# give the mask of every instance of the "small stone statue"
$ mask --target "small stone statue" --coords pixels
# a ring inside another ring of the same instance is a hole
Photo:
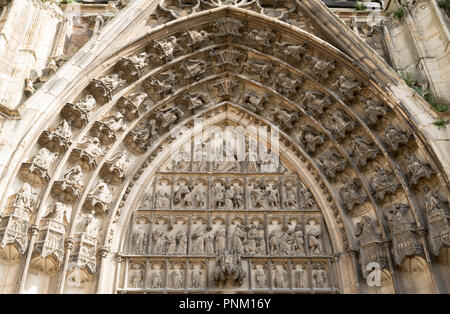
[[[317,264],[312,271],[312,274],[313,288],[318,289],[324,288],[326,287],[327,277],[327,273],[323,266],[321,264]]]

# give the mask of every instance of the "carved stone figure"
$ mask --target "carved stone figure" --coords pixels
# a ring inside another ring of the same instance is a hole
[[[176,238],[176,234],[173,233],[172,230],[168,230],[170,231],[164,233],[165,243],[165,250],[167,255],[171,255],[176,254],[177,247]]]
[[[226,229],[222,227],[216,232],[215,237],[215,248],[216,254],[223,254],[226,248]]]
[[[281,255],[287,256],[291,255],[293,244],[294,246],[294,240],[292,236],[292,232],[289,230],[288,226],[283,226],[282,231],[281,240],[279,246]]]
[[[270,254],[273,255],[281,255],[281,247],[280,247],[282,239],[283,233],[279,230],[273,230],[269,236],[269,246]]]
[[[344,139],[347,132],[352,131],[355,127],[355,122],[349,118],[347,114],[340,110],[335,110],[337,111],[333,111],[330,115],[330,124],[329,128],[332,133],[339,139]]]
[[[239,37],[241,36],[240,31],[240,27],[241,29],[244,25],[240,20],[231,18],[221,18],[216,21],[214,25],[218,30],[217,36],[219,37],[226,36],[230,35]]]
[[[244,56],[244,54],[236,50],[232,49],[222,49],[218,50],[211,50],[210,55],[215,58],[217,67],[237,67],[240,65],[240,61]]]
[[[172,125],[176,121],[181,118],[185,115],[183,111],[176,106],[174,106],[166,110],[160,109],[156,114],[156,119],[160,122],[162,127],[168,127]]]
[[[300,225],[296,225],[294,235],[293,233],[294,239],[293,250],[297,255],[304,254],[304,237],[303,233],[301,229],[302,229]]]
[[[267,275],[265,270],[263,266],[257,263],[255,271],[256,288],[266,288],[267,286]]]
[[[47,148],[41,148],[31,159],[31,161],[23,163],[20,170],[20,176],[27,182],[34,185],[39,186],[45,182],[49,180],[48,170],[59,155],[58,153],[54,153],[50,152]]]
[[[356,80],[349,79],[343,75],[340,75],[337,81],[332,85],[332,89],[336,89],[343,95],[345,99],[349,100],[353,100],[353,97],[354,99],[356,93],[360,91],[362,88],[363,84],[359,82]]]
[[[123,116],[125,120],[132,121],[140,116],[139,111],[146,104],[145,100],[148,98],[148,94],[144,92],[137,92],[132,94],[127,97],[122,97],[117,101],[116,106],[118,107],[119,111]]]
[[[305,288],[306,286],[306,280],[305,275],[306,277],[305,271],[302,265],[296,265],[294,271],[293,270],[294,284],[294,288]]]
[[[151,288],[154,289],[159,289],[162,287],[162,283],[163,277],[162,272],[160,268],[156,268],[152,270],[151,277]]]
[[[288,182],[284,187],[283,185],[283,196],[284,194],[283,201],[283,207],[287,209],[296,209],[297,207],[297,192],[296,187],[294,187],[292,183]]]
[[[218,80],[217,81],[214,85],[214,86],[218,91],[218,97],[230,97],[234,95],[235,94],[235,90],[238,84],[236,80],[231,78],[226,78]]]
[[[167,190],[168,187],[165,185],[158,187],[156,193],[156,208],[169,208],[170,204],[169,192]]]
[[[131,287],[136,289],[141,288],[142,288],[144,279],[144,272],[141,264],[137,263],[133,264],[129,272],[130,283]]]
[[[277,186],[274,184],[272,184],[268,186],[268,189],[267,194],[268,194],[267,198],[268,202],[268,206],[272,209],[279,209],[279,192]]]
[[[205,251],[206,254],[209,255],[214,255],[215,253],[215,242],[214,244],[215,238],[215,233],[211,226],[208,226],[206,230],[207,231],[204,237]]]
[[[224,207],[227,208],[233,208],[233,199],[234,193],[233,188],[229,186],[229,187],[226,188],[224,192]]]
[[[343,171],[346,167],[347,166],[347,162],[337,150],[333,149],[332,149],[328,151],[319,156],[318,161],[320,165],[323,169],[328,178],[335,178],[337,172]]]
[[[172,70],[168,70],[159,74],[157,78],[151,77],[149,81],[147,81],[146,85],[149,90],[149,94],[154,93],[158,94],[160,98],[166,97],[168,95],[172,93],[175,85],[179,79],[180,75]]]
[[[367,278],[368,273],[367,266],[370,263],[375,262],[379,264],[381,269],[387,266],[387,257],[383,243],[384,242],[380,234],[377,230],[377,223],[368,216],[362,216],[361,221],[357,225],[355,234],[358,238],[359,246],[359,259],[361,266],[362,273],[364,278]]]
[[[149,118],[139,124],[138,126],[128,133],[125,139],[125,144],[133,151],[138,153],[142,153],[146,151],[150,145],[150,143],[157,134],[159,128],[155,119]]]
[[[120,65],[124,69],[127,74],[131,75],[131,77],[139,77],[143,69],[147,66],[148,66],[148,58],[151,55],[145,52],[141,52],[141,53],[125,58],[121,58],[119,61],[119,67]]]
[[[85,206],[88,208],[97,210],[101,213],[105,213],[108,211],[110,203],[112,202],[112,194],[107,185],[102,179],[99,182],[92,192],[87,195]]]
[[[206,204],[206,187],[201,184],[196,184],[192,192],[193,205],[198,208],[204,208]]]
[[[200,224],[195,228],[193,228],[193,230],[191,234],[192,242],[192,254],[194,254],[201,255],[205,253],[204,242],[205,235],[204,234],[203,226],[204,225]]]
[[[399,184],[395,182],[393,176],[389,173],[388,173],[379,166],[378,165],[374,167],[375,176],[371,180],[371,188],[375,191],[375,195],[376,199],[380,201],[383,200],[386,193],[395,193],[399,186]]]
[[[225,205],[224,198],[225,189],[220,182],[216,182],[216,184],[212,187],[213,191],[213,198],[212,209],[221,208]]]
[[[294,112],[289,112],[285,110],[278,107],[276,107],[270,110],[270,112],[273,116],[273,120],[278,123],[281,128],[285,128],[289,130],[293,128],[293,124],[295,124],[299,118],[299,117],[298,113]]]
[[[141,224],[137,224],[136,230],[135,228],[132,238],[133,238],[133,245],[134,253],[137,254],[144,254],[146,251],[148,245],[147,240],[148,242],[148,234],[147,232]]]
[[[159,229],[157,229],[153,231],[154,246],[153,249],[154,254],[160,255],[158,254],[163,254],[166,252],[165,247],[166,243],[165,242],[164,232]]]
[[[70,222],[70,218],[68,216],[68,208],[63,203],[57,202],[55,204],[48,212],[40,222],[39,233],[35,245],[35,251],[40,255],[33,257],[34,264],[33,268],[40,269],[45,272],[55,270],[57,270],[63,261],[64,257],[64,236],[66,231],[65,224]],[[43,263],[47,266],[42,266]]]
[[[38,167],[44,170],[48,170],[53,162],[55,161],[59,154],[50,152],[49,150],[45,148],[41,148],[38,152],[33,158],[31,162],[35,167]]]
[[[307,46],[306,44],[298,45],[293,44],[289,42],[283,42],[281,43],[275,43],[276,48],[274,49],[275,53],[280,55],[288,59],[290,59],[297,63],[301,62],[302,59],[307,50]]]
[[[345,205],[347,210],[350,211],[357,205],[363,204],[367,199],[367,195],[361,189],[361,185],[357,179],[353,178],[344,178],[343,181],[344,186],[339,193]]]
[[[265,202],[265,197],[266,193],[262,187],[258,184],[253,184],[249,189],[249,193],[251,201],[251,203],[250,207],[257,208],[264,208],[266,207]]]
[[[203,30],[198,31],[196,30],[186,30],[185,32],[190,42],[186,45],[191,46],[200,46],[203,42],[207,41],[210,35],[207,31]]]
[[[94,79],[91,84],[91,90],[95,93],[97,97],[102,98],[102,103],[111,100],[113,92],[118,88],[123,86],[127,82],[120,77],[124,72],[119,72],[108,75],[103,76],[98,79]]]
[[[83,181],[82,183],[83,175],[82,168],[78,165],[73,168],[67,171],[63,176],[63,180],[55,182],[52,188],[52,195],[57,199],[68,202],[72,202],[76,200],[79,196],[79,192],[83,186]]]
[[[389,124],[385,132],[386,143],[391,152],[396,152],[398,149],[400,145],[408,143],[410,137],[407,133],[399,131],[391,124]]]
[[[24,183],[20,190],[16,193],[9,197],[5,212],[0,219],[0,248],[4,249],[9,244],[16,244],[20,254],[24,253],[28,245],[28,229],[31,216],[35,208],[34,208],[36,201],[36,193],[33,192],[31,187],[28,183]]]
[[[248,72],[252,74],[256,75],[261,79],[267,80],[273,67],[271,63],[263,60],[254,59],[250,59],[245,63],[245,67]]]
[[[100,175],[106,180],[110,182],[117,183],[122,183],[125,178],[125,170],[129,163],[129,158],[125,151],[117,152],[111,159],[106,162],[100,171]]]
[[[201,59],[187,59],[189,60],[183,62],[182,67],[185,73],[184,78],[185,79],[194,79],[198,80],[203,73],[205,73],[206,70],[209,64],[205,61]]]
[[[365,105],[364,110],[367,115],[368,124],[371,125],[375,125],[378,121],[378,120],[382,118],[386,115],[387,111],[387,109],[383,106],[378,104],[372,100],[368,98],[365,102]]]
[[[95,137],[100,138],[104,143],[108,145],[115,141],[117,132],[124,130],[126,126],[123,121],[123,116],[120,112],[116,112],[116,113],[110,116],[102,122],[96,121],[91,129],[91,134]]]
[[[313,255],[320,255],[322,252],[322,234],[320,225],[316,224],[315,220],[311,219],[305,227],[306,233],[307,234],[308,242],[309,253]]]
[[[40,137],[38,143],[53,152],[56,152],[60,154],[66,151],[71,144],[71,140],[72,133],[70,125],[65,119],[59,125],[53,132],[49,131],[44,131]]]
[[[291,79],[288,74],[282,73],[284,72],[280,72],[276,74],[275,83],[275,89],[279,92],[284,96],[288,98],[292,97],[291,96],[296,94],[298,89],[300,88],[303,83],[303,80],[299,78],[297,79]]]
[[[217,282],[217,286],[224,286],[228,283],[234,286],[238,287],[242,285],[243,281],[246,274],[243,268],[240,255],[226,251],[216,258],[216,263],[213,280]]]
[[[276,265],[273,273],[274,280],[273,278],[274,288],[287,288],[287,272],[282,265]]]
[[[99,139],[95,137],[94,137],[81,144],[85,146],[85,150],[84,151],[93,158],[96,158],[101,156],[104,154],[102,149],[101,148]]]
[[[425,196],[425,204],[426,216],[428,225],[429,233],[429,237],[431,245],[431,250],[433,254],[439,256],[443,247],[450,247],[450,227],[449,223],[450,217],[448,206],[441,200],[436,191],[431,190],[428,185],[424,184],[423,189]]]
[[[172,286],[175,289],[179,289],[183,288],[184,284],[184,273],[180,268],[176,268],[171,272]]]
[[[274,34],[270,29],[269,31],[263,30],[252,30],[247,36],[249,40],[250,40],[254,42],[259,45],[261,45],[265,47],[271,47],[271,41],[274,36],[276,36]]]
[[[193,111],[200,109],[200,108],[208,106],[210,102],[210,99],[207,93],[202,92],[198,92],[196,93],[189,93],[184,96],[184,99],[186,99],[188,103],[187,111],[188,110],[195,110]]]
[[[185,181],[180,181],[176,188],[175,188],[173,201],[175,205],[183,207],[190,207],[192,203],[191,200],[191,191],[190,187],[186,185]]]
[[[367,160],[371,160],[376,158],[376,157],[380,151],[377,147],[373,147],[373,143],[367,139],[363,137],[354,135],[353,140],[351,144],[349,154],[353,157],[356,162],[357,166],[360,167],[367,165]]]
[[[253,112],[257,112],[258,113],[263,111],[264,109],[264,105],[268,98],[268,96],[264,94],[260,95],[254,92],[250,91],[245,91],[241,102],[247,109]]]
[[[325,141],[325,136],[319,132],[313,127],[309,125],[301,125],[300,128],[301,132],[299,132],[298,141],[301,145],[303,145],[308,153],[314,153],[316,150],[317,146],[318,146],[322,145]]]
[[[316,204],[314,198],[308,188],[304,187],[300,187],[300,205],[301,209],[309,209],[316,208]]]
[[[401,266],[407,257],[417,256],[421,255],[423,251],[416,232],[416,227],[413,219],[410,214],[410,209],[408,205],[400,203],[396,203],[387,209],[385,214],[387,219],[392,238],[394,260],[397,265]]]
[[[73,127],[80,128],[84,127],[88,122],[88,115],[95,107],[97,103],[95,98],[91,95],[87,95],[84,99],[80,100],[73,104],[67,103],[61,111],[61,116],[70,123]]]
[[[322,265],[323,264],[318,263],[313,267],[312,274],[312,278],[313,288],[317,289],[326,288],[327,282],[327,272]]]
[[[244,193],[243,188],[238,184],[240,183],[234,183],[232,187],[231,186],[233,193],[233,199],[232,197],[233,208],[240,209],[238,208],[242,208],[243,202]]]
[[[96,238],[98,234],[100,228],[101,220],[96,217],[95,216],[95,211],[90,211],[86,216],[84,232],[89,236],[93,238]]]
[[[178,42],[177,38],[174,36],[170,36],[168,39],[154,42],[154,48],[158,50],[160,56],[159,57],[160,59],[164,59],[166,61],[172,61],[174,58],[176,53],[178,53],[185,54],[186,52],[180,45]]]
[[[416,185],[421,178],[429,178],[433,172],[427,164],[423,163],[413,154],[411,154],[405,151],[404,153],[406,168],[406,172],[408,177],[411,184]]]
[[[96,167],[97,166],[96,159],[99,157],[105,155],[100,145],[100,141],[97,137],[93,137],[83,142],[80,143],[80,148],[75,148],[72,152],[70,156],[70,161],[75,163],[81,166],[83,170],[87,171]]]
[[[201,268],[199,267],[195,267],[197,268],[192,269],[191,273],[192,283],[192,288],[200,288],[202,284],[202,276],[203,272]]]
[[[306,106],[306,110],[312,115],[317,114],[323,114],[324,110],[324,109],[328,108],[331,104],[331,102],[330,98],[324,95],[323,93],[314,91],[306,91],[305,94],[303,101],[304,105]]]
[[[177,233],[176,237],[178,242],[177,253],[177,254],[182,255],[186,254],[187,248],[187,236],[185,232],[181,230]]]
[[[237,224],[233,233],[231,243],[231,247],[234,254],[239,254],[239,255],[244,253],[244,247],[243,242],[246,240],[247,236],[247,232],[245,231],[245,227],[240,225],[241,224]]]
[[[256,248],[256,249],[255,253],[258,255],[265,255],[266,253],[266,247],[265,234],[264,227],[261,225],[260,224],[257,228]]]
[[[328,61],[312,56],[307,55],[305,58],[309,61],[309,67],[313,73],[320,77],[321,78],[326,79],[330,77],[331,72],[333,72],[336,68],[336,63],[333,61]]]

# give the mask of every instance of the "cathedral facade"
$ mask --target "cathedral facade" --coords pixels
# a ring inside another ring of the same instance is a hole
[[[345,1],[297,0],[174,0],[80,1],[0,0],[0,289],[0,293],[318,293],[329,294],[368,293],[450,293],[450,140],[448,108],[450,104],[450,22],[448,1],[425,0]]]

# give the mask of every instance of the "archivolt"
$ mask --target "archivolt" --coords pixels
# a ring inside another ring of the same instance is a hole
[[[282,144],[288,149],[285,157],[293,164],[322,207],[332,211],[325,211],[327,224],[333,234],[335,254],[359,250],[353,227],[363,214],[371,215],[380,224],[383,241],[389,240],[389,228],[384,217],[383,207],[393,205],[389,198],[374,199],[374,188],[370,183],[373,178],[371,167],[358,168],[358,161],[348,152],[352,141],[346,133],[362,135],[382,152],[368,162],[389,167],[400,184],[400,191],[394,192],[395,198],[409,204],[419,231],[425,228],[423,208],[424,193],[411,184],[403,173],[406,165],[397,151],[389,151],[383,132],[389,122],[397,121],[399,128],[415,136],[406,146],[432,167],[434,174],[422,180],[444,187],[443,194],[448,195],[448,179],[428,146],[394,95],[390,94],[357,64],[332,46],[313,36],[278,21],[235,9],[214,9],[210,14],[200,13],[157,27],[149,34],[100,63],[90,74],[98,77],[126,71],[126,87],[109,90],[111,97],[99,94],[94,82],[85,87],[78,83],[77,89],[83,89],[77,99],[82,100],[86,95],[94,93],[100,107],[89,115],[89,121],[72,140],[72,144],[59,158],[48,183],[39,192],[40,204],[33,221],[36,229],[47,207],[53,202],[50,195],[54,182],[60,179],[68,164],[70,154],[89,133],[94,123],[116,111],[118,100],[137,91],[146,91],[151,101],[147,106],[138,107],[139,117],[129,122],[123,133],[116,134],[115,140],[85,181],[81,197],[74,205],[69,229],[66,235],[69,245],[66,250],[59,291],[63,291],[73,237],[86,197],[95,185],[102,166],[119,150],[123,150],[126,137],[141,123],[154,118],[156,112],[167,104],[173,103],[181,108],[186,119],[177,119],[177,125],[191,125],[195,114],[187,109],[181,97],[192,91],[214,91],[213,85],[223,79],[239,82],[235,91],[228,89],[223,97],[213,92],[211,105],[196,115],[207,117],[215,123],[212,115],[223,110],[221,118],[238,124],[251,123],[267,125],[278,124],[283,131]],[[104,258],[109,251],[120,252],[129,219],[147,182],[166,154],[164,148],[169,138],[169,129],[161,129],[158,137],[152,138],[146,153],[134,157],[126,172],[126,179],[116,190],[98,243]],[[349,216],[339,192],[344,186],[333,175],[329,176],[319,161],[320,153],[333,148],[349,163],[336,177],[352,175],[360,182],[368,200],[360,204],[361,211]],[[340,110],[347,115],[346,121],[356,125],[342,136],[333,132],[329,117],[309,111],[302,96],[309,90],[320,92],[322,97],[330,99],[326,113]],[[304,142],[298,140],[299,126],[305,124],[312,126],[327,139],[317,150],[307,152]],[[265,110],[251,112],[245,106],[238,88],[246,88],[257,94],[269,96]],[[388,112],[374,124],[370,124],[362,105],[368,98]],[[14,184],[19,185],[21,181],[17,175],[28,154],[39,147],[37,143],[40,134],[35,134],[32,140],[11,173]],[[144,51],[149,55],[148,64],[138,70],[136,75],[130,75],[130,59],[122,59]],[[266,114],[275,107],[289,114],[295,113],[299,116],[291,129],[276,116]],[[193,60],[212,64],[191,78],[187,75],[185,65]],[[243,64],[249,60],[258,60],[269,69],[266,78],[263,73],[249,72]],[[200,43],[193,41],[186,29],[208,32],[209,36]],[[228,50],[236,54],[223,65],[218,65],[217,52]],[[24,267],[27,271],[32,257],[36,231],[32,236]],[[163,75],[171,70],[173,75],[184,72],[186,76],[172,82],[164,81]],[[423,232],[419,237],[427,260],[432,259]],[[294,80],[303,81],[294,92],[282,85]],[[172,52],[154,48],[157,42],[171,46]],[[314,66],[316,62],[307,55],[329,63],[328,67]],[[298,56],[280,52],[289,45]],[[344,84],[358,84],[361,88],[350,88],[346,94]],[[23,289],[27,274],[25,270],[21,278],[21,289]],[[388,269],[393,270],[394,264],[387,252],[389,261]],[[46,129],[57,122],[53,121],[41,126]],[[65,104],[61,104],[52,114],[58,113]],[[7,203],[4,196],[1,208]],[[271,32],[265,27],[269,21]],[[262,31],[255,34],[249,30]],[[245,37],[245,28],[249,34]]]

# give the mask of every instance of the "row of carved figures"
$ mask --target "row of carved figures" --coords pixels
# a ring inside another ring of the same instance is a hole
[[[302,185],[300,187],[295,179],[282,179],[267,177],[263,179],[249,175],[245,185],[243,179],[235,178],[220,178],[214,177],[210,184],[204,179],[200,179],[178,178],[171,187],[171,180],[163,178],[159,180],[155,187],[154,198],[148,193],[141,202],[140,209],[158,209],[181,208],[194,208],[203,209],[207,208],[216,209],[241,209],[245,207],[253,209],[273,210],[286,209],[298,209],[313,210],[317,208],[313,197],[310,191]]]
[[[147,266],[143,263],[137,262],[130,263],[126,288],[131,289],[211,289],[223,287],[224,282],[221,277],[222,273],[221,269],[223,256],[219,256],[212,267],[213,271],[209,273],[205,266],[205,262],[191,262],[188,269],[184,263],[174,261],[167,265],[164,263],[156,261]],[[252,289],[288,289],[292,288],[297,289],[324,289],[330,287],[330,276],[326,266],[319,262],[315,262],[309,266],[303,261],[293,261],[290,265],[286,262],[282,262],[278,261],[270,264],[266,261],[253,260],[249,275],[243,268],[241,259],[234,259],[230,262],[226,262],[230,269],[240,269],[242,278],[249,277]],[[239,282],[234,282],[231,287],[238,288],[242,286],[243,280]],[[210,286],[207,288],[207,277],[210,277]]]
[[[19,255],[24,254],[27,249],[29,238],[28,231],[30,227],[32,216],[38,204],[36,196],[28,182],[24,184],[20,191],[10,197],[4,213],[0,218],[0,249],[4,250],[2,254],[3,255],[10,251],[5,248],[10,245],[15,246]],[[71,212],[70,208],[61,202],[55,202],[44,214],[35,232],[37,237],[35,250],[38,254],[37,259],[44,259],[50,258],[51,263],[56,262],[55,268],[58,268],[64,257],[64,244],[67,228],[71,220],[70,216]],[[77,218],[76,222],[77,226],[75,233],[75,244],[76,249],[72,252],[72,257],[79,260],[79,263],[82,267],[87,266],[92,273],[95,269],[97,236],[100,228],[101,220],[101,215],[95,212],[103,200],[102,189],[98,189],[89,195],[81,213]],[[15,259],[21,256],[5,256],[6,258]],[[33,263],[39,268],[40,262]],[[50,263],[41,263],[46,267]]]
[[[396,203],[384,209],[384,213],[390,234],[392,252],[395,264],[401,267],[406,258],[424,255],[424,250],[422,240],[425,235],[418,227],[412,214],[409,205],[401,203]],[[425,214],[428,233],[426,236],[430,244],[431,253],[436,256],[440,255],[443,248],[450,247],[450,215],[448,205],[449,204],[441,200],[437,192],[424,185],[425,199]],[[380,226],[370,216],[363,216],[361,220],[358,224],[355,233],[358,237],[360,262],[364,276],[367,276],[367,265],[372,262],[377,262],[383,267],[387,267],[388,255],[385,244],[386,242],[379,231]]]
[[[151,225],[146,224],[139,218],[132,231],[130,254],[146,255],[148,251],[155,255],[215,255],[220,254],[229,249],[237,254],[254,255],[292,256],[299,255],[318,255],[325,254],[322,229],[315,219],[311,219],[303,227],[302,224],[279,225],[278,219],[266,227],[258,219],[248,224],[237,223],[233,226],[226,227],[220,223],[206,226],[204,223],[198,222],[191,224],[191,228],[187,229],[183,221],[178,220],[181,224],[170,225],[155,223]]]

